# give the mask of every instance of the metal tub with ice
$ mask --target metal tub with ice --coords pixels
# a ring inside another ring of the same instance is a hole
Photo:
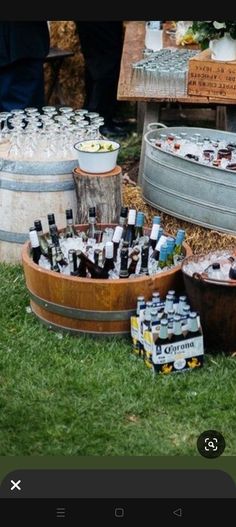
[[[151,123],[147,132],[144,137],[145,149],[142,179],[142,191],[144,200],[156,208],[178,218],[209,228],[229,233],[236,233],[236,172],[223,168],[211,166],[167,152],[156,146],[155,142],[163,133],[167,134],[172,133],[178,135],[184,131],[190,136],[197,133],[203,137],[236,143],[236,134],[213,129],[190,127],[175,127],[155,128],[159,124]]]

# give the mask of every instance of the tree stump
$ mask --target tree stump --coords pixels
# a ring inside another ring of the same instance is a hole
[[[88,222],[88,213],[89,207],[96,206],[96,211],[97,221],[100,223],[117,223],[119,219],[121,206],[122,206],[122,180],[121,167],[117,165],[111,172],[95,174],[83,171],[78,167],[75,168],[73,174],[75,183],[77,200],[77,214],[76,223],[83,224]]]

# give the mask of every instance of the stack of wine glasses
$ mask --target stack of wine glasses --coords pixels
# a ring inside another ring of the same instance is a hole
[[[100,132],[100,127],[104,124],[104,120],[97,112],[90,112],[85,109],[74,109],[68,106],[62,106],[57,108],[54,106],[43,106],[41,114],[37,108],[31,107],[23,109],[16,109],[9,112],[0,112],[0,138],[1,156],[14,160],[39,161],[49,161],[72,160],[77,159],[76,151],[74,148],[74,144],[79,141],[94,139],[102,139],[103,137]]]
[[[178,97],[187,95],[187,79],[188,63],[189,59],[196,55],[200,51],[185,49],[165,48],[152,53],[145,53],[145,57],[141,60],[132,64],[132,74],[131,83],[133,91],[138,95],[165,97]]]

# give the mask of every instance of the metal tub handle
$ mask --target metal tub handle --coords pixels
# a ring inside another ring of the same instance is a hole
[[[149,123],[147,126],[147,131],[154,130],[157,128],[167,128],[167,126],[162,123],[156,122],[151,122],[153,123]]]

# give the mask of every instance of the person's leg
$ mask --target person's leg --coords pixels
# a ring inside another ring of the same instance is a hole
[[[7,66],[0,68],[0,111],[10,111],[13,109],[22,109],[29,106],[43,107],[44,101],[44,83],[43,60],[39,59],[26,59],[17,61]]]
[[[85,74],[90,78],[90,93],[86,96],[87,106],[90,111],[97,111],[104,117],[106,126],[111,125],[114,116],[117,99],[116,97],[123,41],[123,26],[121,21],[117,22],[77,22],[77,28],[80,40],[81,48],[85,61]]]

